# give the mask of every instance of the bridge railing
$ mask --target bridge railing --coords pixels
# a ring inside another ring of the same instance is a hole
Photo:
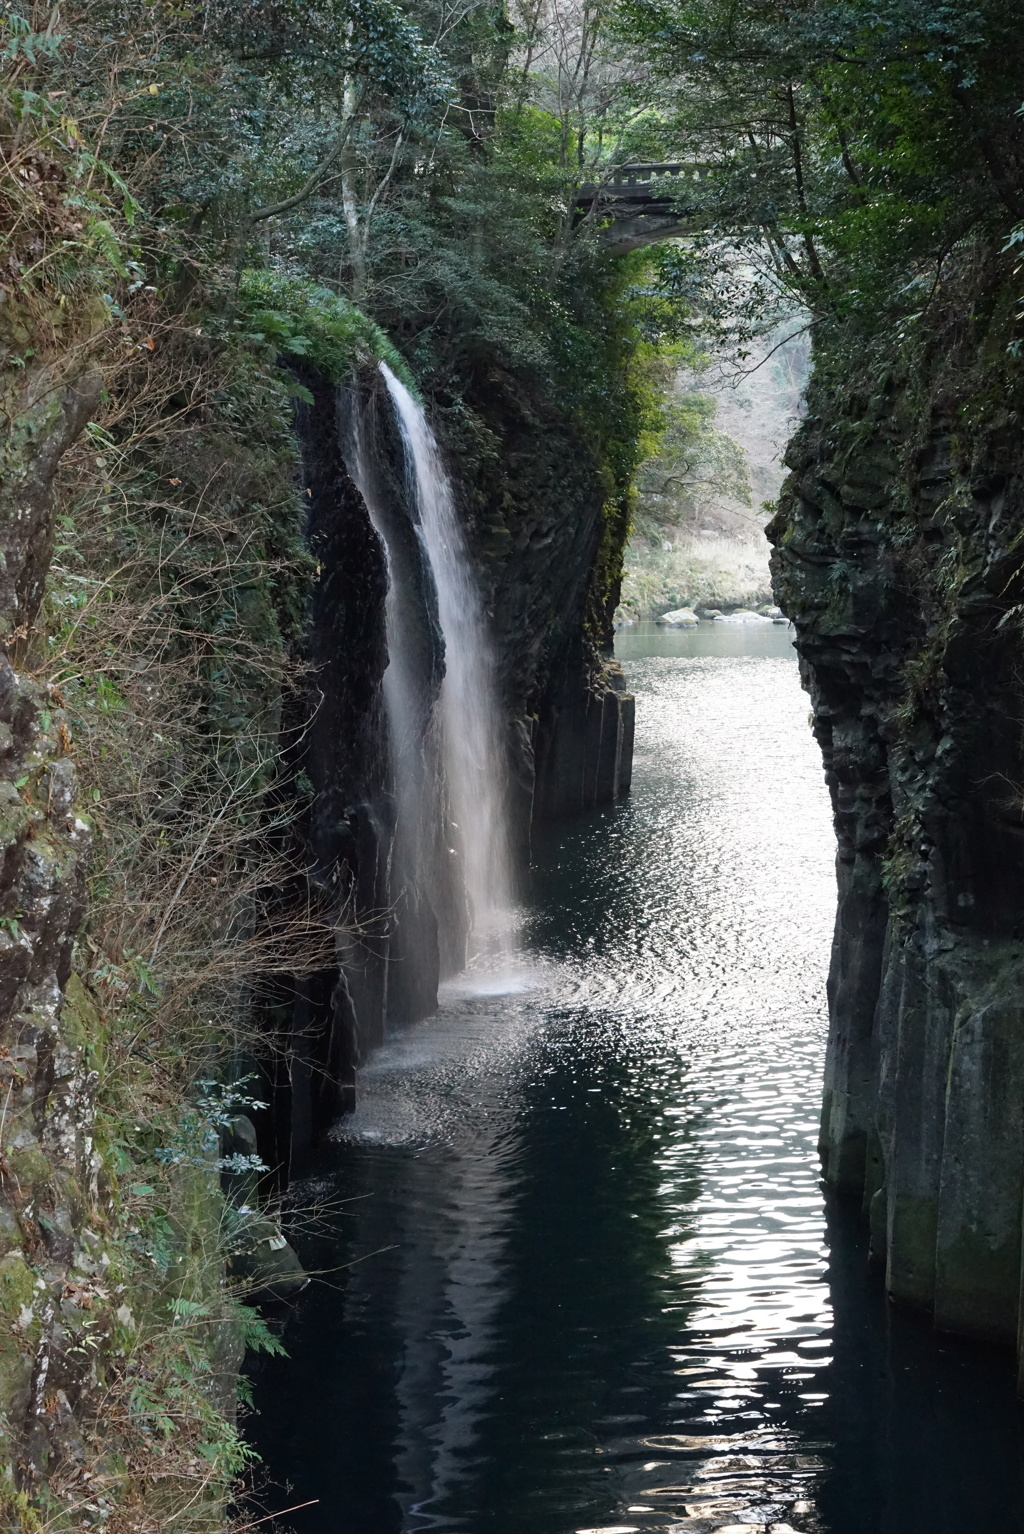
[[[589,201],[599,195],[620,196],[634,189],[645,189],[652,183],[664,178],[700,182],[707,176],[710,167],[689,162],[670,161],[666,162],[647,162],[616,167],[605,181],[583,183],[579,189],[578,196],[580,201]]]

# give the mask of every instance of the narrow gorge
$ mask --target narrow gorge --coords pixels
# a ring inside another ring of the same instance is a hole
[[[0,20],[0,1528],[16,1533],[518,1534],[919,1534],[1024,1524],[1024,667],[1024,51],[1007,7],[894,0],[611,0],[607,5],[429,0],[92,1],[82,9],[18,0]]]
[[[839,906],[830,980],[832,1022],[821,1133],[826,1180],[864,1203],[875,1262],[884,1263],[891,1298],[933,1314],[936,1327],[1017,1346],[1024,1150],[1018,1057],[1021,837],[1019,669],[1020,567],[1019,385],[1012,350],[1016,273],[1004,256],[978,251],[949,273],[945,298],[884,373],[865,355],[859,387],[845,376],[837,397],[824,376],[788,457],[793,470],[772,528],[776,592],[792,617],[832,796],[838,840]]]

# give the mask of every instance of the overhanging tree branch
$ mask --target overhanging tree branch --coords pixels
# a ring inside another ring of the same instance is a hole
[[[299,190],[289,197],[265,207],[248,212],[247,221],[250,225],[259,221],[288,212],[309,198],[323,181],[327,174],[343,153],[349,138],[354,114],[348,117],[328,154],[313,171]]]

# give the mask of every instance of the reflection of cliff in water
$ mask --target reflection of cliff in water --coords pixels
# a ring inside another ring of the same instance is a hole
[[[750,1528],[762,1534],[958,1534],[982,1526],[971,1507],[1012,1528],[1024,1513],[1010,1367],[960,1353],[876,1303],[839,1228],[827,1227],[816,1147],[824,1033],[824,984],[835,893],[830,810],[789,635],[769,623],[748,640],[722,624],[671,634],[628,631],[620,650],[638,698],[638,776],[632,801],[552,831],[539,844],[526,936],[533,988],[500,996],[447,995],[442,1010],[378,1054],[366,1070],[362,1103],[333,1156],[332,1187],[351,1200],[319,1264],[356,1263],[302,1301],[286,1338],[291,1360],[264,1367],[257,1438],[271,1472],[320,1505],[289,1517],[298,1534],[581,1534],[716,1534]]]

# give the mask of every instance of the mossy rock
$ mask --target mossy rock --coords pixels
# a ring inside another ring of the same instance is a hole
[[[0,1423],[5,1415],[17,1414],[26,1399],[30,1384],[33,1364],[33,1339],[30,1332],[30,1324],[21,1319],[33,1310],[33,1302],[39,1297],[35,1285],[35,1274],[20,1254],[11,1252],[0,1261]],[[22,1325],[25,1336],[23,1346],[14,1330],[15,1323]]]
[[[296,1253],[273,1221],[254,1210],[245,1220],[237,1238],[242,1250],[232,1257],[229,1268],[232,1277],[245,1283],[248,1301],[264,1302],[291,1298],[301,1291],[309,1281]]]

